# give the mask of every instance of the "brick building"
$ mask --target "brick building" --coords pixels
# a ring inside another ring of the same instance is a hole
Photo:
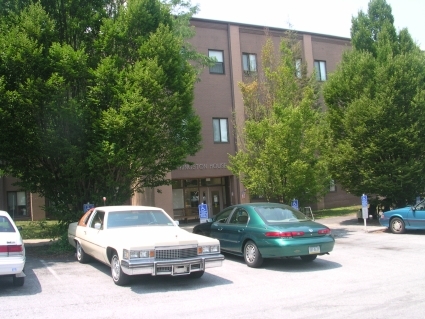
[[[217,63],[212,67],[204,69],[195,88],[194,108],[201,118],[203,124],[202,129],[203,147],[201,151],[189,159],[194,165],[186,165],[171,172],[172,186],[161,187],[161,194],[152,189],[136,195],[130,200],[132,204],[143,204],[161,207],[179,220],[193,219],[198,217],[198,205],[204,203],[208,205],[210,216],[232,204],[250,201],[249,195],[239,181],[227,168],[229,154],[234,154],[237,150],[232,124],[233,114],[237,120],[243,119],[244,109],[241,92],[238,87],[239,83],[261,68],[261,52],[267,36],[271,36],[277,47],[287,30],[282,29],[228,22],[193,18],[191,22],[196,30],[196,35],[191,41],[199,52],[217,59]],[[319,81],[326,81],[328,74],[334,71],[342,57],[343,51],[350,47],[350,39],[306,32],[296,32],[302,48],[302,60],[307,64],[307,71],[310,75],[316,68]],[[36,195],[14,188],[12,177],[1,177],[0,182],[0,209],[7,211],[16,218],[39,220],[46,217],[43,208],[45,201]],[[339,185],[330,185],[330,191],[320,202],[311,204],[313,210],[354,205],[358,204],[359,199],[345,192]]]

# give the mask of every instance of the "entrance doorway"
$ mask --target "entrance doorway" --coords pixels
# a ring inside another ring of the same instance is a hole
[[[201,187],[200,190],[200,197],[201,201],[203,204],[207,204],[208,208],[208,212],[209,218],[210,218],[215,215],[223,209],[223,200],[222,187],[217,186],[215,187]]]

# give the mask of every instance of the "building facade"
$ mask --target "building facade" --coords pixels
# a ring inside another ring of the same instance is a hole
[[[250,201],[250,196],[238,179],[227,169],[229,154],[234,155],[237,151],[236,137],[233,128],[233,119],[239,122],[244,120],[244,106],[238,83],[248,80],[257,72],[261,71],[261,52],[267,36],[271,37],[277,48],[288,30],[228,22],[194,18],[191,22],[197,34],[190,40],[198,52],[217,59],[215,66],[204,69],[200,76],[200,80],[195,86],[194,107],[202,122],[202,140],[203,148],[194,156],[187,159],[194,165],[185,165],[171,172],[169,176],[172,180],[172,185],[160,187],[161,193],[154,190],[147,190],[142,194],[136,194],[131,200],[131,204],[143,204],[157,206],[163,208],[177,220],[189,220],[198,218],[198,204],[207,204],[209,216],[213,216],[222,209],[233,204]],[[327,75],[335,70],[342,57],[343,52],[350,47],[350,39],[305,32],[295,32],[302,47],[302,62],[306,62],[308,74],[312,74],[315,69],[319,81],[326,81]],[[13,186],[13,178],[3,176],[0,180],[0,209],[5,210],[17,218],[37,220],[45,218],[44,210],[45,200],[35,195],[21,191]],[[313,210],[354,205],[358,204],[359,199],[345,192],[339,185],[330,185],[330,191],[320,202],[310,204]]]

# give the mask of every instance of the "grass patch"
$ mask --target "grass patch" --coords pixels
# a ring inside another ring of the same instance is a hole
[[[43,220],[39,221],[15,221],[15,224],[22,227],[22,230],[20,232],[23,239],[56,239],[62,235],[62,231],[57,221],[50,221]]]
[[[344,207],[329,209],[320,210],[313,212],[315,218],[319,218],[336,217],[345,216],[355,214],[359,211],[358,210],[362,208],[362,206],[360,205],[355,205],[357,206],[345,207]]]

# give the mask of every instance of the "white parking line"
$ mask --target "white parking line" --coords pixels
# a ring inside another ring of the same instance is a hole
[[[61,279],[53,269],[47,265],[47,264],[44,260],[40,260],[43,264],[52,274],[58,281],[62,282],[62,280]]]

